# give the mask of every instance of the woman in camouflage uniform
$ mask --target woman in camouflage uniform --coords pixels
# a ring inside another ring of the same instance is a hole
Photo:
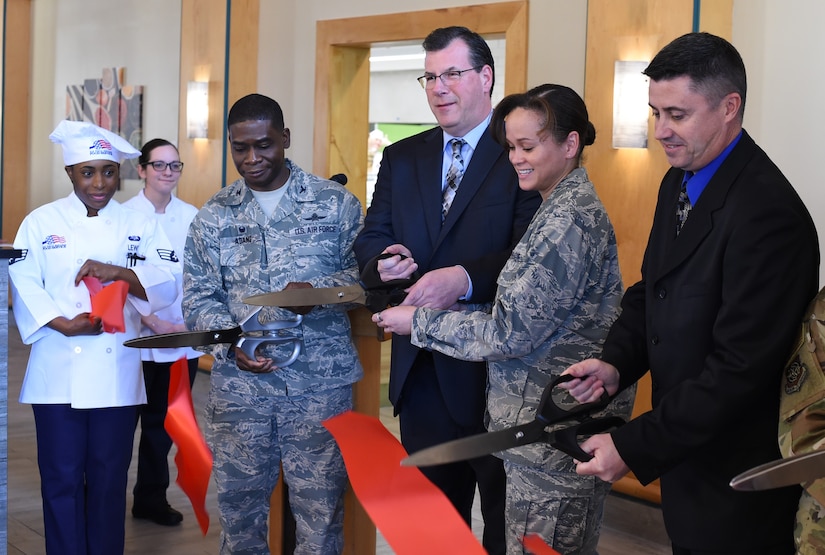
[[[569,87],[548,84],[503,99],[493,113],[491,128],[497,141],[508,149],[522,189],[539,191],[544,201],[498,278],[498,290],[491,311],[451,311],[403,306],[385,310],[372,318],[380,325],[393,333],[411,334],[413,344],[438,351],[460,359],[488,361],[488,394],[489,430],[494,431],[534,420],[543,389],[572,362],[598,354],[611,323],[616,319],[623,290],[614,231],[603,206],[580,163],[583,147],[594,142],[595,132],[582,99]],[[507,554],[523,553],[521,540],[527,533],[537,534],[563,554],[595,554],[605,500],[611,485],[596,478],[577,476],[572,458],[546,444],[537,443],[501,452],[507,475]],[[633,398],[632,391],[621,396],[602,413],[629,417]]]

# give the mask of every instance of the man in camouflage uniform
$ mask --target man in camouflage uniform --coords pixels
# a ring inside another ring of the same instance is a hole
[[[797,346],[786,367],[782,382],[780,409],[779,436],[780,448],[783,458],[825,449],[825,430],[822,425],[825,418],[825,372],[822,367],[825,362],[825,289],[822,289],[806,311]],[[796,517],[794,537],[798,555],[816,555],[825,553],[825,466],[821,478],[804,484]]]
[[[254,360],[238,349],[220,345],[208,348],[215,359],[206,411],[208,442],[213,452],[221,532],[221,554],[266,554],[269,500],[282,466],[296,525],[296,554],[340,554],[343,546],[343,496],[347,478],[341,453],[321,422],[352,408],[352,386],[363,374],[351,337],[346,305],[263,309],[259,321],[300,320],[297,326],[284,331],[302,339],[302,352],[294,363],[279,369],[274,361],[287,358],[283,345],[262,345]],[[284,157],[291,140],[278,103],[255,93],[238,100],[228,114],[229,141],[234,162],[242,178],[214,194],[191,223],[185,251],[183,312],[190,330],[226,329],[239,325],[254,309],[241,301],[247,296],[289,288],[328,287],[357,283],[358,273],[352,246],[363,220],[360,202],[340,185],[309,174]]]

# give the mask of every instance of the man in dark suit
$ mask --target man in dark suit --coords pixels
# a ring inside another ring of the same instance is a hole
[[[366,215],[364,228],[356,240],[355,251],[361,267],[380,252],[402,255],[378,261],[378,269],[384,281],[408,276],[417,270],[423,276],[410,289],[404,304],[444,308],[460,303],[483,303],[493,301],[497,275],[529,223],[541,200],[537,194],[521,191],[506,152],[492,140],[488,128],[492,109],[491,96],[494,83],[494,61],[488,46],[481,36],[461,26],[435,29],[424,41],[425,72],[420,80],[439,126],[385,148],[373,198]],[[408,336],[393,336],[389,396],[399,417],[402,443],[409,452],[468,435],[484,432],[486,364],[457,360],[412,346]],[[504,553],[504,471],[500,460],[490,455],[466,462],[421,469],[445,493],[468,522],[477,485],[485,524],[483,543],[490,554]],[[453,185],[459,185],[451,202],[444,202],[444,192]],[[463,139],[464,143],[452,148],[452,139]]]
[[[746,94],[745,67],[736,49],[724,39],[705,33],[691,33],[674,40],[657,54],[644,72],[650,78],[649,101],[655,120],[655,132],[672,166],[662,181],[640,281],[625,292],[621,315],[608,334],[601,360],[590,359],[574,365],[567,372],[583,378],[570,389],[579,400],[589,400],[606,388],[612,395],[651,371],[653,408],[612,433],[593,436],[582,445],[595,459],[578,464],[577,472],[614,481],[631,470],[643,484],[661,477],[662,511],[675,555],[716,554],[781,555],[794,553],[793,522],[800,491],[796,487],[753,493],[736,492],[729,487],[730,478],[754,466],[780,458],[776,441],[780,377],[804,311],[817,290],[819,256],[817,237],[811,217],[790,183],[741,127]],[[687,199],[679,191],[687,177]]]

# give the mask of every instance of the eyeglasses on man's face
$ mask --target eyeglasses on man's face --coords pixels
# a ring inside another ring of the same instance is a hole
[[[483,65],[461,70],[449,70],[437,75],[430,73],[426,73],[417,79],[418,81],[424,89],[431,89],[435,86],[436,78],[440,79],[445,86],[451,86],[457,84],[460,80],[463,73],[470,71],[479,71]]]
[[[184,166],[183,162],[177,161],[172,162],[158,161],[151,161],[143,164],[144,167],[151,166],[155,171],[160,172],[164,172],[168,166],[173,172],[181,172]]]

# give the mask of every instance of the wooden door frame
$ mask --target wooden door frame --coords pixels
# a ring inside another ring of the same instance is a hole
[[[412,12],[318,21],[316,25],[316,55],[313,168],[317,175],[347,174],[352,190],[366,207],[365,188],[367,169],[367,138],[369,131],[369,53],[373,44],[380,43],[423,40],[433,29],[453,25],[465,26],[483,35],[503,35],[506,40],[504,94],[525,91],[527,79],[528,21],[528,1],[516,1]],[[351,138],[364,137],[361,141]]]

